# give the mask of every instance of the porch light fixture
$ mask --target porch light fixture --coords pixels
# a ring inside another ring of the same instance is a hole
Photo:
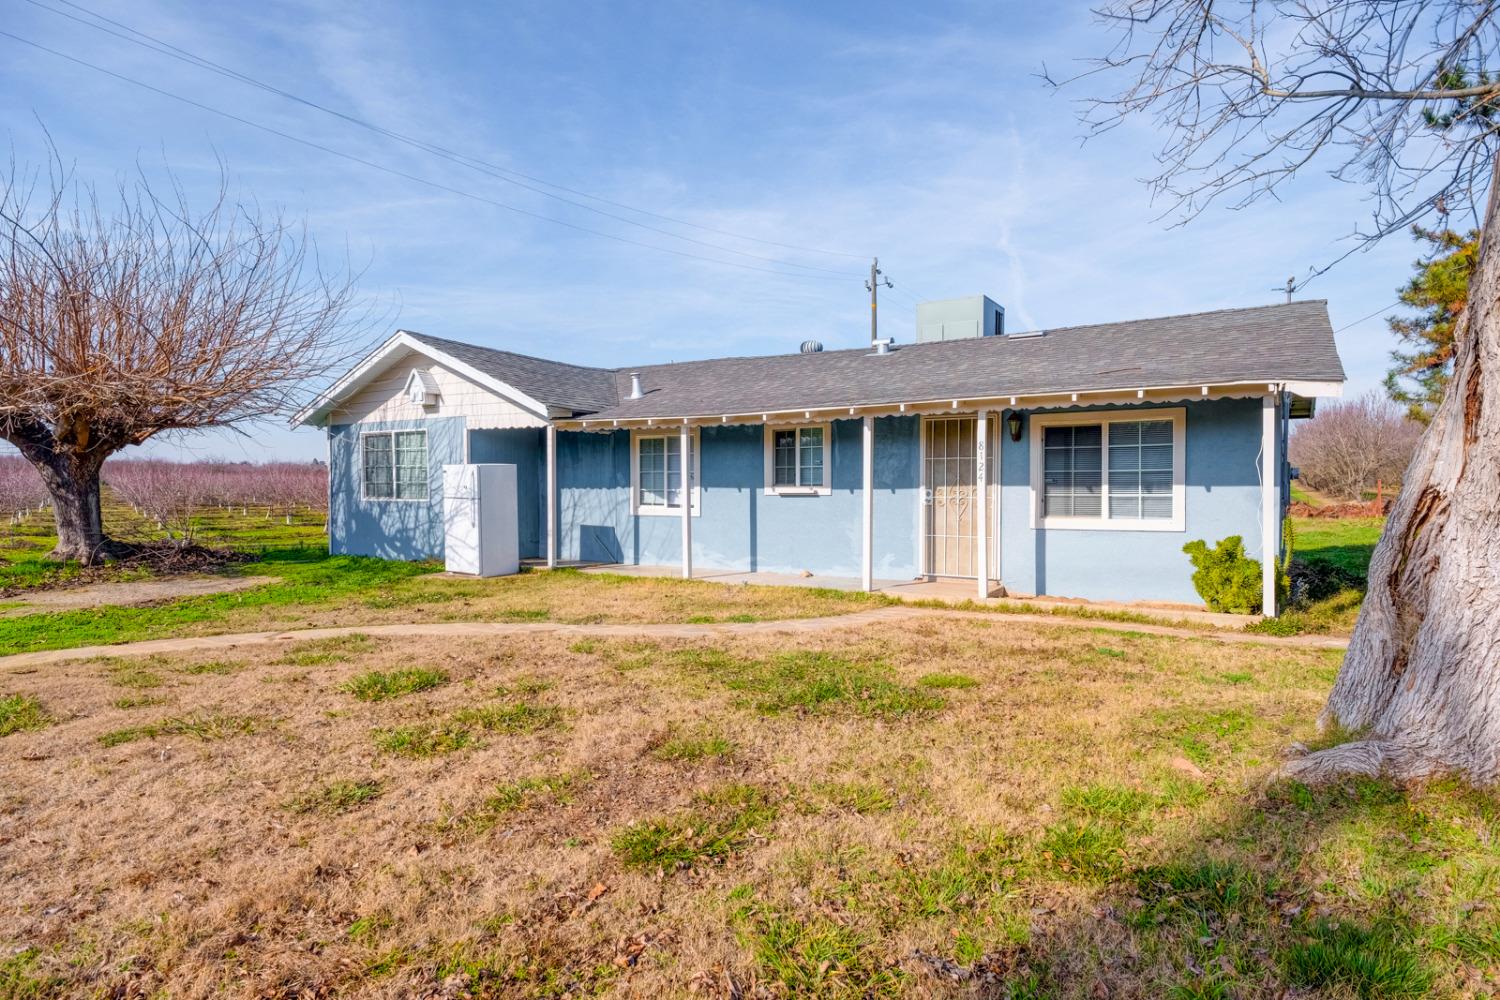
[[[1011,411],[1006,419],[1006,424],[1011,440],[1018,443],[1021,439],[1022,425],[1022,418],[1019,412]]]

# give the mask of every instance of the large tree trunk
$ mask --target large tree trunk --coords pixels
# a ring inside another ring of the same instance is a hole
[[[1455,772],[1480,785],[1500,784],[1500,202],[1494,178],[1467,307],[1459,325],[1453,374],[1445,396],[1418,447],[1371,562],[1368,590],[1348,652],[1319,724],[1343,727],[1358,739],[1290,762],[1285,773],[1306,781],[1353,773],[1407,780]]]
[[[100,504],[100,471],[104,457],[98,453],[63,450],[34,439],[34,436],[11,436],[11,441],[35,467],[49,493],[58,540],[49,558],[60,560],[75,560],[85,565],[94,565],[117,553],[117,546],[104,534]]]

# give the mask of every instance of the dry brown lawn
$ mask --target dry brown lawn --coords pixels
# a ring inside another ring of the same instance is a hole
[[[1307,955],[1331,920],[1375,935],[1354,945],[1398,963],[1378,981],[1464,994],[1493,975],[1500,944],[1462,944],[1484,911],[1462,908],[1499,880],[1493,809],[1451,788],[1405,793],[1365,785],[1323,793],[1262,783],[1284,744],[1306,738],[1338,661],[1328,653],[947,617],[891,628],[656,643],[550,637],[501,642],[359,639],[256,647],[231,660],[194,656],[77,661],[0,673],[0,694],[28,707],[29,723],[0,738],[0,997],[67,996],[952,996],[1277,996],[1290,985],[1326,988],[1351,962],[1331,937],[1332,974]],[[1413,812],[1432,817],[1419,836],[1444,859],[1416,867],[1402,849]]]

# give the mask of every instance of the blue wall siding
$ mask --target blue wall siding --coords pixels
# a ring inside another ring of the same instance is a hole
[[[1012,592],[1109,600],[1202,603],[1191,583],[1192,567],[1181,547],[1193,538],[1213,542],[1230,535],[1242,535],[1248,553],[1259,559],[1261,546],[1259,463],[1262,403],[1260,399],[1232,399],[1163,405],[1185,407],[1185,532],[1031,529],[1030,444],[1029,418],[1020,443],[1002,439],[1001,564],[1003,584]],[[1157,407],[1141,406],[1128,409],[1145,411]],[[1101,409],[1080,407],[1066,412]]]
[[[829,496],[778,496],[765,491],[763,426],[707,426],[700,430],[700,508],[693,520],[694,566],[741,571],[798,572],[805,569],[819,575],[858,576],[861,570],[861,422],[846,419],[831,423]],[[625,430],[601,434],[559,433],[560,558],[612,561],[647,565],[680,563],[681,527],[677,517],[630,515],[630,435]],[[885,579],[908,579],[916,574],[919,485],[917,417],[892,417],[876,420],[875,576]]]
[[[1241,534],[1251,555],[1260,558],[1260,399],[1165,403],[1186,408],[1185,532],[1035,530],[1030,527],[1029,426],[1016,443],[1002,433],[998,577],[1011,592],[1115,600],[1198,601],[1183,543]],[[858,577],[861,571],[861,428],[858,419],[832,422],[829,460],[830,496],[777,496],[764,490],[764,428],[759,425],[702,427],[700,514],[693,519],[694,563],[699,568]],[[406,559],[442,557],[441,465],[464,461],[464,419],[436,418],[419,421],[331,427],[332,471],[331,550]],[[560,559],[667,566],[680,562],[680,522],[676,517],[638,516],[630,512],[630,433],[622,430],[604,433],[558,433]],[[876,420],[875,578],[904,581],[920,574],[920,417],[896,416]],[[358,438],[361,430],[428,429],[431,499],[426,503],[360,500]],[[468,431],[469,461],[517,464],[522,554],[531,557],[545,555],[545,445],[541,430]],[[1284,410],[1276,444],[1284,467]]]
[[[514,464],[517,468],[517,490],[519,550],[521,558],[542,558],[545,554],[545,455],[544,432],[542,428],[519,428],[515,429],[475,429],[469,431],[469,461],[476,464]]]
[[[368,555],[403,560],[442,559],[444,546],[442,515],[442,465],[464,462],[464,417],[448,417],[408,421],[363,423],[330,426],[330,551],[336,554]],[[360,435],[366,431],[427,430],[429,497],[426,501],[362,500],[360,469]]]

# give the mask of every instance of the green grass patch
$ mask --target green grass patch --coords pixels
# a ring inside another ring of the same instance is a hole
[[[582,772],[565,773],[536,776],[498,784],[493,792],[479,806],[460,817],[456,824],[469,830],[482,831],[492,829],[505,815],[538,807],[566,805],[573,802],[578,791],[588,784],[592,776]]]
[[[205,627],[232,631],[238,614],[259,609],[302,606],[326,606],[362,592],[374,591],[438,569],[432,563],[413,563],[352,556],[336,556],[304,549],[266,552],[260,560],[235,566],[233,572],[277,577],[277,582],[237,592],[193,597],[149,606],[114,606],[34,614],[8,620],[0,637],[0,655],[94,644],[122,643],[169,636]]]
[[[511,734],[531,733],[556,726],[562,721],[563,711],[558,707],[522,701],[480,706],[460,710],[451,717],[455,725],[491,732]]]
[[[1288,979],[1300,986],[1337,989],[1366,1000],[1404,1000],[1426,996],[1434,978],[1411,945],[1398,937],[1392,928],[1382,926],[1366,927],[1349,920],[1322,920],[1306,928],[1301,938],[1289,946],[1281,957]]]
[[[0,997],[4,1000],[48,1000],[65,995],[66,981],[60,977],[39,974],[35,969],[41,953],[37,948],[25,948],[0,960]]]
[[[936,689],[966,689],[975,687],[979,685],[979,681],[971,676],[960,673],[939,673],[927,673],[917,679],[917,684],[922,687]]]
[[[877,942],[863,932],[821,916],[802,918],[753,908],[743,912],[738,919],[740,940],[749,948],[761,977],[777,987],[774,995],[846,998],[895,998],[905,996],[906,977],[899,967],[888,960]]]
[[[1125,837],[1116,825],[1089,820],[1079,821],[1066,821],[1048,828],[1044,833],[1039,845],[1041,856],[1048,865],[1070,880],[1090,883],[1098,883],[1112,880],[1121,874],[1125,865]]]
[[[245,663],[235,661],[213,660],[200,663],[192,664],[179,668],[180,673],[195,676],[211,675],[216,676],[227,676],[239,672],[245,668]]]
[[[671,734],[651,748],[650,753],[656,759],[669,762],[693,762],[709,759],[722,759],[732,757],[737,747],[734,743],[720,734],[706,730],[695,730],[688,732]]]
[[[280,665],[312,666],[346,662],[370,651],[375,645],[375,640],[363,633],[352,633],[347,635],[302,641],[294,644],[275,662]]]
[[[885,786],[873,782],[850,781],[823,783],[815,786],[814,791],[831,806],[860,814],[873,814],[889,811],[896,806],[895,796]]]
[[[405,668],[387,672],[371,671],[360,674],[341,685],[339,689],[350,694],[360,701],[376,702],[436,688],[450,680],[445,671],[427,668]]]
[[[894,680],[890,668],[882,661],[855,660],[824,652],[794,651],[762,659],[742,658],[721,650],[695,649],[669,653],[669,658],[680,669],[714,677],[731,689],[749,695],[749,703],[759,712],[770,715],[791,712],[810,714],[849,714],[893,719],[915,714],[929,714],[946,706],[942,696]]]
[[[116,662],[108,671],[109,681],[116,686],[135,689],[145,689],[161,687],[166,683],[162,676],[139,661]]]
[[[474,733],[466,727],[450,725],[418,725],[379,730],[375,731],[375,744],[383,752],[414,759],[425,758],[453,752],[469,747],[475,743]]]
[[[1295,555],[1302,558],[1329,562],[1362,578],[1367,574],[1369,562],[1384,526],[1384,518],[1292,518]]]
[[[53,721],[40,701],[33,697],[19,694],[0,695],[0,737],[11,735],[19,732],[44,728]]]
[[[147,707],[167,703],[170,699],[159,695],[140,694],[136,695],[126,695],[116,699],[111,703],[114,708],[125,710]]]
[[[285,804],[289,811],[300,814],[311,814],[336,815],[351,811],[376,799],[383,793],[380,781],[368,779],[363,781],[341,780],[328,783],[294,797]]]
[[[614,852],[627,867],[646,869],[675,870],[707,862],[722,861],[749,842],[752,832],[761,832],[777,815],[777,807],[762,789],[752,785],[732,784],[702,793],[695,797],[693,807],[668,816],[631,825],[616,833],[611,842]]]
[[[217,715],[172,718],[145,725],[114,730],[99,737],[99,742],[108,748],[145,739],[154,739],[166,736],[186,736],[202,741],[213,741],[240,735],[252,734],[265,728],[267,722],[259,716]]]

